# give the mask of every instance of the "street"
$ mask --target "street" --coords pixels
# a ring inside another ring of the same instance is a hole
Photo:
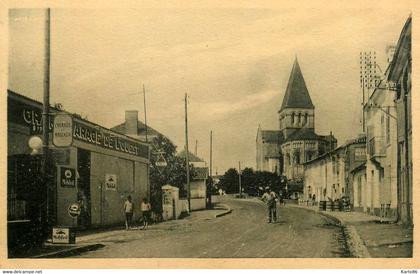
[[[168,226],[153,226],[147,231],[139,230],[121,231],[121,234],[115,235],[98,240],[106,246],[98,250],[83,253],[74,257],[97,258],[152,258],[156,257],[195,258],[283,258],[310,257],[314,258],[347,257],[348,254],[341,229],[325,217],[309,211],[288,205],[284,206],[278,206],[278,213],[280,217],[277,223],[268,224],[266,218],[266,208],[263,203],[255,199],[235,199],[224,195],[219,201],[232,209],[232,213],[218,218],[209,218],[196,221],[179,220]]]

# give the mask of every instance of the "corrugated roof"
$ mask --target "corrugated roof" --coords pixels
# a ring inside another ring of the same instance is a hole
[[[309,108],[313,110],[314,106],[312,102],[301,71],[298,61],[296,56],[289,79],[289,80],[280,110],[280,111],[286,108]]]
[[[208,168],[206,167],[194,167],[193,170],[194,170],[194,174],[193,179],[198,180],[204,179],[203,180],[207,179],[208,175]]]

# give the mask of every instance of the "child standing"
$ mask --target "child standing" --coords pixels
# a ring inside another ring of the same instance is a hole
[[[131,196],[129,195],[127,198],[127,199],[124,204],[124,208],[126,220],[126,230],[127,230],[132,227],[131,226],[133,214],[134,208],[133,204],[131,200]]]
[[[147,229],[149,220],[150,218],[151,210],[151,206],[147,199],[148,198],[143,198],[141,205],[141,210],[143,218],[143,229]]]

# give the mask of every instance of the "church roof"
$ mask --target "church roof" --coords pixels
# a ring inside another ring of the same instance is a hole
[[[288,142],[288,141],[301,140],[321,140],[325,139],[321,136],[316,134],[313,130],[313,129],[306,128],[302,128],[294,132],[290,135],[288,137],[285,141]]]
[[[271,143],[272,142],[278,143],[283,141],[283,136],[281,132],[282,131],[276,130],[262,130],[262,137],[263,141]]]
[[[286,108],[309,108],[311,109],[315,107],[312,102],[301,71],[297,58],[296,58],[294,62],[292,70],[290,75],[289,80],[280,110],[281,111]]]

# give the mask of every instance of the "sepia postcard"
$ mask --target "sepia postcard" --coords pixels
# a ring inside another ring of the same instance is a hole
[[[418,220],[415,200],[419,197],[415,132],[418,113],[416,89],[416,4],[412,1],[354,1],[310,1],[299,3],[291,1],[214,3],[173,1],[168,3],[128,2],[12,2],[1,6],[2,90],[1,102],[2,142],[0,146],[2,174],[1,253],[0,269],[96,268],[393,268],[409,270],[420,267],[415,224]]]

